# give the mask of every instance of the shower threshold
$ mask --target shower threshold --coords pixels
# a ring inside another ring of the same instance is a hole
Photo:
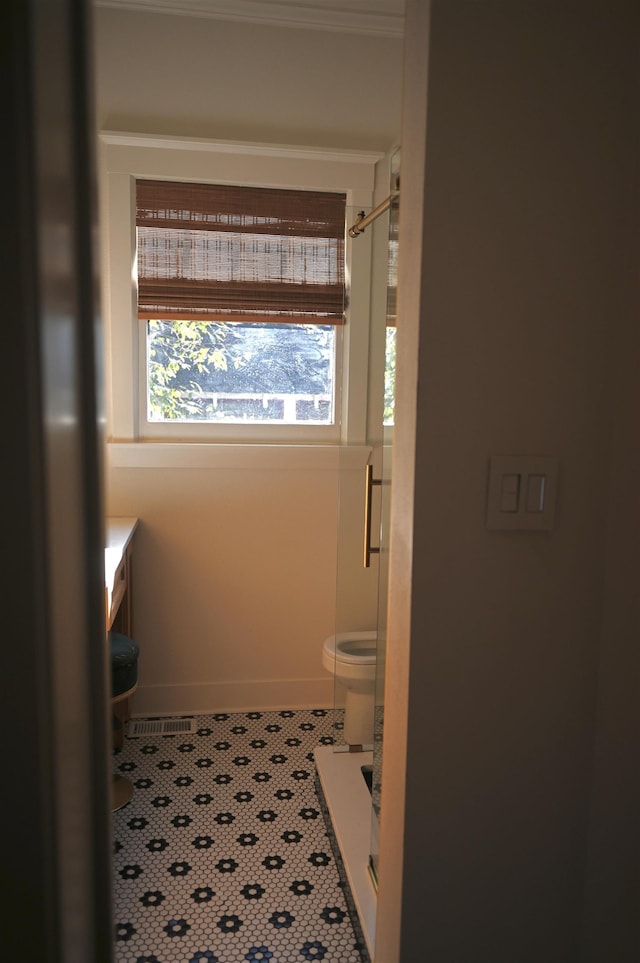
[[[371,793],[362,769],[372,766],[373,753],[369,751],[354,753],[336,751],[333,746],[320,746],[313,750],[318,778],[344,868],[346,879],[370,959],[374,956],[375,923],[377,898],[370,872],[371,835],[373,811]]]

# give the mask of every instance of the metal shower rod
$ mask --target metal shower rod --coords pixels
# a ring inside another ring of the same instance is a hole
[[[359,212],[356,220],[348,232],[349,237],[355,238],[364,232],[365,228],[381,215],[388,210],[392,203],[399,195],[399,179],[397,179],[395,188],[388,197],[369,213],[366,216],[364,211]]]

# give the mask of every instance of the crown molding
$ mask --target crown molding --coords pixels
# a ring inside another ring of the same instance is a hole
[[[281,157],[296,160],[308,159],[357,164],[374,165],[384,157],[384,153],[377,151],[357,150],[337,148],[320,148],[304,146],[271,144],[255,142],[239,142],[181,136],[148,134],[109,130],[104,129],[97,133],[102,144],[120,147],[128,147],[210,152],[242,155]]]
[[[348,0],[339,5],[332,0],[246,0],[94,0],[95,6],[131,11],[168,14],[233,21],[283,27],[311,29],[385,37],[402,38],[404,27],[404,0]]]

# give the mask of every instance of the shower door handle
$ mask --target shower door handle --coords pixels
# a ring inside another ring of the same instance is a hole
[[[363,563],[365,568],[369,568],[370,564],[371,554],[380,554],[380,547],[371,547],[371,518],[372,492],[373,486],[382,486],[382,479],[373,479],[373,465],[367,464],[365,470],[365,508],[364,531],[364,552]]]

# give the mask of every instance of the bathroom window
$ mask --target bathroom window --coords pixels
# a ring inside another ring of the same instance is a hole
[[[100,136],[100,189],[106,360],[106,433],[109,444],[154,441],[176,445],[172,457],[188,457],[186,443],[226,442],[253,445],[362,444],[367,435],[372,244],[368,232],[354,246],[344,238],[358,211],[372,206],[376,164],[383,156],[374,152],[224,142],[105,131]],[[134,459],[150,457],[148,447],[126,456]]]
[[[191,423],[332,426],[336,419],[336,330],[344,324],[345,298],[344,244],[346,197],[344,193],[293,190],[138,179],[136,183],[136,227],[138,318],[145,324],[144,345],[145,420],[150,424]]]

